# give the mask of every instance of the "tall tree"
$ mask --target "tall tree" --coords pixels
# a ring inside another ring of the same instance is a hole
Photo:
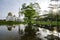
[[[26,40],[29,40],[29,37],[31,39],[32,38],[33,40],[36,40],[35,36],[36,37],[36,30],[33,28],[33,25],[34,23],[33,23],[33,20],[35,16],[37,16],[37,12],[34,10],[32,5],[34,5],[32,3],[26,6],[26,5],[22,5],[22,8],[21,9],[22,9],[22,13],[25,15],[25,19],[27,19],[25,21],[27,20],[27,25],[25,29],[25,36],[24,36]],[[26,37],[28,37],[26,38]],[[23,6],[24,6],[24,7]],[[25,36],[26,36],[26,37]],[[34,37],[34,38],[33,37]]]
[[[32,29],[32,20],[36,13],[36,12],[31,5],[32,4],[26,6],[24,5],[23,4],[24,8],[23,6],[22,11],[23,9],[22,13],[24,13],[25,17],[26,19],[27,17],[27,22],[28,26],[25,30],[25,32],[28,32],[28,34],[31,33]],[[27,31],[27,29],[28,29],[28,30]]]

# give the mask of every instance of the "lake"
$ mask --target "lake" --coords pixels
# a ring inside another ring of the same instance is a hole
[[[24,30],[26,25],[20,24],[20,25],[0,25],[0,40],[20,40],[22,35],[23,36],[24,35]],[[47,38],[44,37],[47,37],[48,35],[51,35],[53,32],[48,30],[48,29],[40,28],[40,27],[37,28],[40,30],[38,32],[36,32],[36,34],[38,38],[41,38],[41,40],[48,40]],[[54,34],[56,36],[58,37],[59,36],[60,37],[60,33],[57,32],[56,30]],[[58,34],[59,34],[59,35]]]

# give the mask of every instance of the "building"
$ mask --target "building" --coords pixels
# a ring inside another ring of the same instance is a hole
[[[19,7],[18,17],[17,18],[14,14],[13,16],[11,12],[9,12],[6,18],[6,21],[22,21],[23,23],[24,19],[24,16],[21,12]]]
[[[9,12],[6,18],[6,21],[18,21],[18,16],[17,18],[14,14],[13,16],[11,12]]]
[[[24,15],[25,14],[21,13],[20,7],[19,10],[18,15],[19,13],[18,20],[20,21],[24,21]]]

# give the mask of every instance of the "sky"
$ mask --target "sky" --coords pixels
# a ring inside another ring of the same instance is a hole
[[[46,11],[50,0],[0,0],[0,19],[5,19],[8,14],[8,12],[12,12],[14,16],[14,13],[17,17],[18,16],[19,8],[21,8],[22,4],[24,3],[28,4],[32,2],[32,3],[36,2],[39,3],[39,4],[41,8],[41,10],[45,10],[46,8]]]

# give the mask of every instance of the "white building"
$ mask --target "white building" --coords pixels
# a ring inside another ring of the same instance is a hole
[[[24,14],[21,13],[20,8],[19,9],[19,13],[18,11],[19,16],[18,17],[19,21],[24,21],[24,16],[25,18]]]
[[[22,21],[23,23],[24,19],[24,16],[21,12],[19,7],[19,14],[18,12],[19,16],[17,18],[14,14],[13,16],[11,12],[9,12],[6,18],[6,21]]]
[[[19,21],[19,18],[14,15],[13,16],[11,12],[9,12],[6,18],[6,21]]]

